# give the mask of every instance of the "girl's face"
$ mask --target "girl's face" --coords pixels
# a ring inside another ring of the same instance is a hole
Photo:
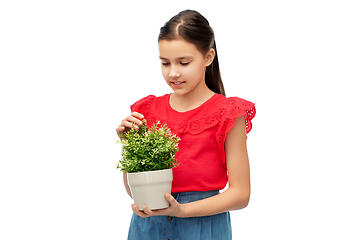
[[[195,45],[183,40],[161,40],[159,43],[159,48],[162,72],[163,76],[167,83],[173,90],[175,94],[182,95],[188,94],[194,90],[206,87],[205,80],[205,75],[206,67],[212,63],[214,56],[214,50],[212,49],[205,55],[198,50]]]

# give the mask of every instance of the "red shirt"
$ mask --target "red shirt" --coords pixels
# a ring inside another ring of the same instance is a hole
[[[138,101],[131,106],[131,112],[138,112],[144,115],[149,128],[159,120],[161,124],[167,124],[173,134],[178,135],[181,139],[179,143],[179,150],[176,155],[176,159],[180,165],[173,169],[173,175],[172,192],[206,191],[213,190],[220,190],[224,188],[228,181],[224,144],[226,135],[234,125],[237,117],[245,116],[247,134],[252,128],[251,120],[255,117],[255,107],[253,103],[236,97],[227,98],[220,94],[216,94],[207,101],[197,108],[186,112],[179,112],[171,108],[169,101],[170,93],[160,97],[150,95]]]

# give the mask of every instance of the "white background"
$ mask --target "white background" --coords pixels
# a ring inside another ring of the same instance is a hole
[[[253,130],[248,136],[248,147],[251,161],[252,193],[250,205],[244,210],[232,212],[233,235],[235,240],[262,239],[345,239],[343,227],[344,205],[344,129],[345,31],[345,10],[343,1],[328,0],[320,1],[295,0],[285,1],[81,1],[74,0],[47,1],[11,1],[0,2],[0,160],[0,239],[126,239],[131,213],[131,199],[127,196],[122,184],[122,173],[114,167],[120,156],[120,146],[115,145],[116,135],[115,128],[129,113],[129,105],[148,94],[162,95],[171,91],[161,77],[157,43],[159,28],[174,15],[185,9],[196,9],[206,17],[215,31],[221,71],[228,96],[238,96],[257,103],[257,115],[253,122]]]

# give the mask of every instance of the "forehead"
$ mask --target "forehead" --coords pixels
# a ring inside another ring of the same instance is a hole
[[[183,58],[188,56],[189,57],[197,58],[202,57],[202,55],[199,51],[194,44],[188,42],[183,40],[161,40],[159,43],[159,50],[160,58],[163,58],[171,60],[176,59]]]

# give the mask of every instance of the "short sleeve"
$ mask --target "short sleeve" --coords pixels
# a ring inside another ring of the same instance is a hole
[[[228,133],[234,125],[235,123],[235,119],[241,116],[245,116],[246,130],[247,134],[251,131],[252,127],[252,120],[255,116],[256,113],[255,104],[246,100],[236,97],[231,97],[226,99],[223,103],[222,112],[222,121],[225,126],[225,133]]]
[[[154,95],[150,95],[148,96],[143,98],[136,102],[132,105],[130,106],[131,112],[138,112],[146,116],[149,111],[150,107],[152,102],[155,97]]]
[[[217,141],[221,158],[225,167],[225,146],[224,146],[227,133],[230,131],[235,124],[237,118],[243,116],[245,117],[246,133],[250,132],[252,128],[252,120],[255,116],[256,112],[255,104],[246,100],[236,97],[225,98],[221,106],[220,113],[221,113],[220,120],[217,131]]]

